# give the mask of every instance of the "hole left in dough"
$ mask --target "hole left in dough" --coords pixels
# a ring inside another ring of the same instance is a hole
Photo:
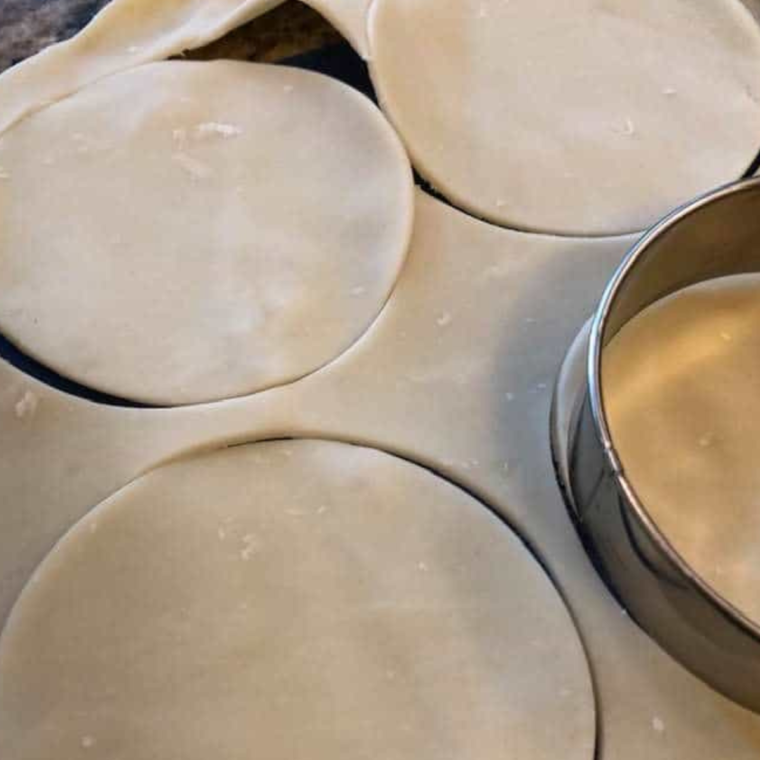
[[[170,405],[202,402],[243,395],[298,379],[332,360],[359,338],[382,309],[404,261],[412,223],[412,183],[409,163],[392,129],[368,99],[326,77],[289,68],[224,61],[211,63],[167,62],[146,65],[107,78],[23,120],[0,138],[0,331],[27,354],[88,387],[134,401]]]

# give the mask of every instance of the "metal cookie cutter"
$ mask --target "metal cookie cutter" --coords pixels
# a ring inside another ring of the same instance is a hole
[[[751,179],[721,188],[672,213],[643,237],[628,254],[606,289],[593,319],[573,343],[560,373],[552,410],[552,446],[558,478],[570,510],[594,564],[636,621],[671,655],[708,684],[745,707],[760,713],[760,621],[751,620],[708,585],[684,560],[657,527],[629,481],[609,429],[602,392],[601,368],[606,346],[627,322],[654,302],[685,287],[713,278],[760,271],[760,179]],[[652,462],[652,467],[667,466],[660,462]]]

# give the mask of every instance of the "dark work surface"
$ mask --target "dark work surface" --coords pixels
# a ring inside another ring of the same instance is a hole
[[[51,44],[66,39],[74,34],[85,25],[100,8],[107,4],[108,0],[0,0],[0,72]]]

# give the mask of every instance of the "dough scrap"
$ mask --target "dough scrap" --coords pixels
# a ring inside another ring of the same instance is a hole
[[[143,63],[164,59],[212,41],[280,4],[281,0],[149,0],[113,0],[100,11],[82,31],[70,39],[51,46],[0,75],[0,133],[30,113],[52,102],[59,100],[104,77]]]
[[[716,590],[748,616],[760,624],[760,509],[758,502],[760,479],[756,454],[760,431],[760,399],[756,391],[760,372],[760,274],[723,278],[687,288],[653,305],[626,324],[606,349],[603,365],[604,394],[611,432],[627,476],[650,515],[681,556]]]
[[[333,359],[358,338],[382,309],[403,264],[412,228],[413,190],[410,166],[397,137],[371,102],[350,88],[324,76],[281,66],[217,61],[152,63],[107,78],[27,118],[0,137],[0,163],[9,175],[0,185],[0,330],[34,358],[85,385],[123,398],[161,405],[188,404],[247,394],[297,379]]]
[[[380,100],[407,145],[416,168],[437,190],[465,210],[496,223],[517,228],[573,235],[610,235],[644,229],[679,204],[722,183],[738,179],[750,166],[760,145],[760,26],[740,0],[601,0],[560,0],[548,6],[528,0],[376,0],[369,21],[371,71]]]
[[[51,46],[0,75],[0,134],[23,117],[104,77],[144,63],[158,61],[208,44],[279,5],[282,0],[142,0],[112,0],[73,38]],[[304,0],[343,33],[361,56],[366,57],[368,47],[366,29],[368,11],[371,0]]]
[[[595,749],[593,692],[584,654],[569,614],[546,576],[516,536],[473,498],[421,468],[377,451],[326,441],[280,441],[239,447],[168,465],[135,482],[92,511],[58,545],[35,574],[0,639],[0,755],[11,760],[45,760],[83,756],[90,747],[100,756],[123,755],[132,759],[250,758],[252,750],[269,759],[354,757],[425,758],[458,757],[590,760]]]

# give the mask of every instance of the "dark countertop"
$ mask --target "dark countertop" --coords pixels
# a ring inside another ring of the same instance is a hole
[[[274,61],[304,53],[342,40],[340,35],[314,11],[294,0],[289,0],[281,6],[206,47],[188,54],[187,58],[230,58],[255,61]],[[110,0],[0,0],[0,72],[51,44],[69,38],[85,25]]]

